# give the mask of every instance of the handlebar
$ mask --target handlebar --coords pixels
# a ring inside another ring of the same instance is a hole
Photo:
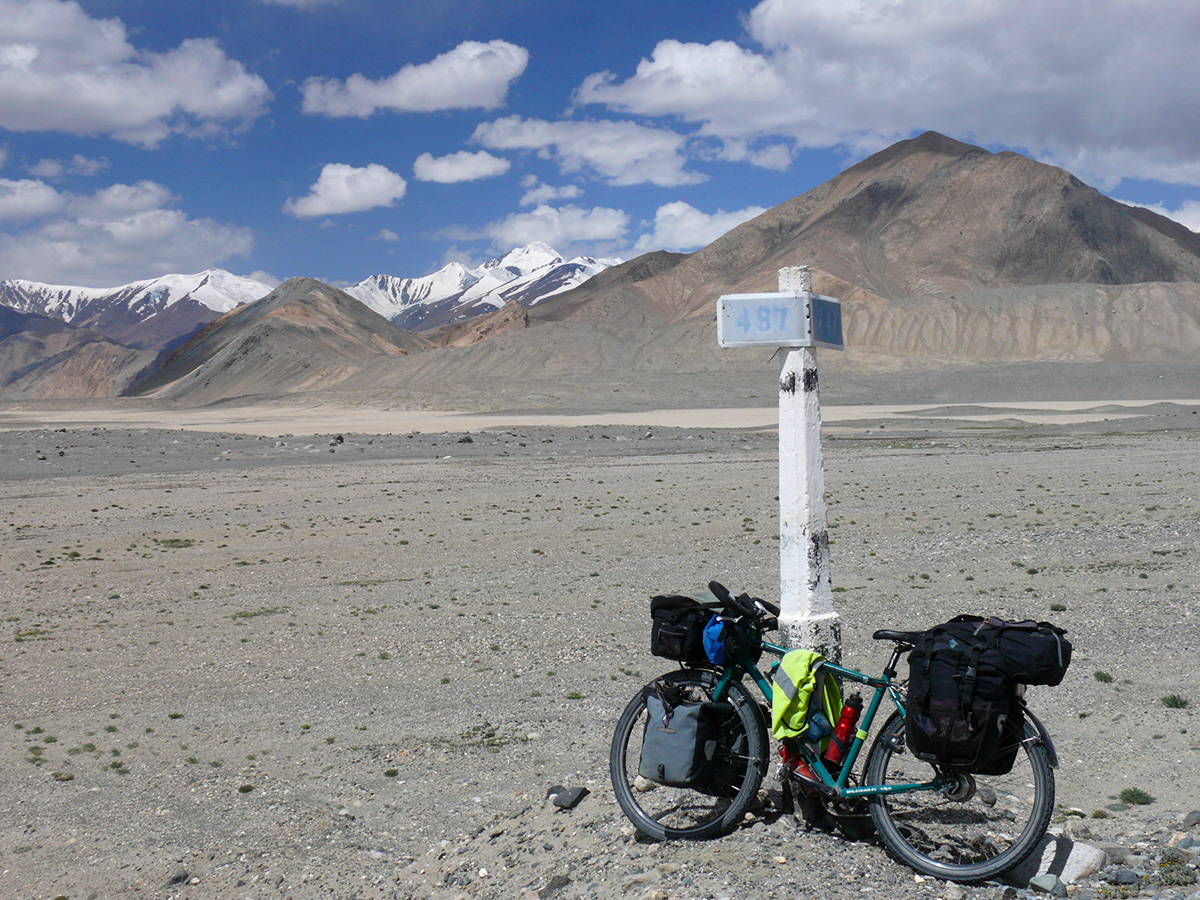
[[[753,598],[744,593],[735,598],[724,585],[714,580],[709,582],[708,589],[719,602],[738,617],[745,617],[767,630],[772,630],[778,627],[779,607],[759,598]]]

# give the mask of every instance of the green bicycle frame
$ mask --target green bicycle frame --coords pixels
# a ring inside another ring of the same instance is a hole
[[[839,775],[836,779],[831,776],[819,754],[806,741],[799,744],[801,754],[809,768],[819,779],[829,793],[841,798],[853,798],[938,789],[943,785],[938,775],[928,782],[902,784],[847,786],[847,782],[869,733],[875,716],[886,694],[902,716],[905,712],[904,701],[893,683],[895,656],[882,677],[872,676],[828,662],[824,664],[826,670],[842,680],[861,684],[874,690],[871,698],[861,717],[853,740],[848,750]],[[713,694],[714,700],[722,699],[729,683],[747,674],[753,680],[769,705],[773,697],[772,685],[744,649],[735,663],[726,666]],[[787,652],[788,648],[759,640],[755,645],[780,658]]]

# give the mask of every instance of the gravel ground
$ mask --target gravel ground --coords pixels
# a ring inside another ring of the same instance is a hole
[[[468,435],[321,435],[278,439],[144,429],[0,433],[1,683],[0,896],[16,898],[527,898],[955,897],[956,887],[916,877],[875,845],[802,830],[767,805],[733,835],[710,843],[657,845],[640,840],[619,812],[606,779],[610,730],[630,695],[669,665],[647,654],[649,595],[701,588],[711,577],[774,600],[778,576],[776,437],[768,432],[601,428],[504,430]],[[844,429],[826,443],[834,583],[848,665],[877,671],[886,652],[868,637],[878,627],[927,627],[962,611],[1051,620],[1068,628],[1076,659],[1061,687],[1033,689],[1029,703],[1052,731],[1063,764],[1057,775],[1058,801],[1083,813],[1094,843],[1141,851],[1150,864],[1200,802],[1200,620],[1200,433],[1191,415],[1070,427],[962,426],[872,422]],[[1196,888],[1095,884],[1072,886],[1078,897],[1185,896]],[[574,810],[556,810],[545,798],[554,784],[589,788]],[[1134,786],[1155,802],[1129,807],[1116,799]],[[1003,896],[996,885],[964,889],[967,897]],[[1192,702],[1180,710],[1161,703],[1172,693]]]

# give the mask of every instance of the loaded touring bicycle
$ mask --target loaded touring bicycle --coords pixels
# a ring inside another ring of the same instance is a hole
[[[894,645],[881,675],[870,675],[765,641],[762,634],[778,628],[778,607],[744,594],[735,597],[718,582],[709,583],[710,599],[665,594],[652,600],[652,652],[683,665],[651,682],[628,703],[617,724],[610,751],[610,774],[620,808],[642,832],[658,840],[712,838],[736,828],[755,804],[771,758],[768,733],[779,739],[785,800],[794,789],[809,808],[825,809],[850,837],[862,837],[872,826],[893,857],[923,874],[964,883],[988,880],[1016,866],[1033,851],[1045,833],[1054,805],[1054,769],[1059,764],[1050,735],[1024,701],[1024,684],[1059,684],[1071,657],[1064,631],[1046,623],[1008,622],[965,615],[926,631],[879,630],[872,637]],[[897,680],[898,666],[907,655],[911,674],[906,684]],[[774,660],[765,673],[758,663],[764,654]],[[843,701],[841,690],[862,692]],[[756,685],[763,699],[756,698],[746,680]]]

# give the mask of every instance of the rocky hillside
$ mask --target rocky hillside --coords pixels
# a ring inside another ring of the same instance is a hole
[[[721,293],[775,290],[779,267],[803,264],[814,266],[816,290],[840,297],[851,306],[847,345],[867,354],[908,355],[913,351],[943,359],[997,358],[991,338],[975,343],[974,336],[1004,327],[1017,333],[1014,358],[1056,357],[1069,348],[1020,340],[1021,331],[1038,331],[1027,288],[1053,304],[1080,302],[1078,328],[1090,331],[1095,321],[1119,317],[1131,294],[1120,291],[1099,294],[1076,285],[1194,284],[1200,280],[1200,236],[1152,212],[1118,204],[1064,171],[1013,153],[994,153],[931,132],[895,145],[850,168],[827,183],[771,209],[687,257],[656,260],[660,270],[647,277],[617,277],[625,267],[609,270],[614,279],[601,290],[599,280],[546,303],[532,315],[535,322],[577,317],[663,324],[711,314]],[[945,340],[926,349],[921,332],[938,329],[924,319],[946,319],[946,304],[974,291],[989,291],[991,311],[959,331],[948,352]],[[1196,322],[1195,291],[1164,288],[1137,294],[1142,303],[1152,299],[1170,320]],[[878,327],[882,308],[904,298],[926,298],[909,304],[922,323],[915,328]],[[1184,342],[1177,347],[1188,353],[1197,346]]]
[[[156,356],[152,351],[135,349],[112,341],[93,329],[75,328],[55,318],[23,313],[0,305],[0,395],[13,400],[69,399],[98,394],[111,397],[119,395]]]
[[[397,327],[344,292],[313,279],[297,278],[285,282],[261,300],[235,309],[209,325],[131,389],[130,393],[171,398],[185,396],[191,401],[207,402],[239,396],[320,390],[338,384],[357,372],[367,361],[419,353],[430,346],[426,340]]]

